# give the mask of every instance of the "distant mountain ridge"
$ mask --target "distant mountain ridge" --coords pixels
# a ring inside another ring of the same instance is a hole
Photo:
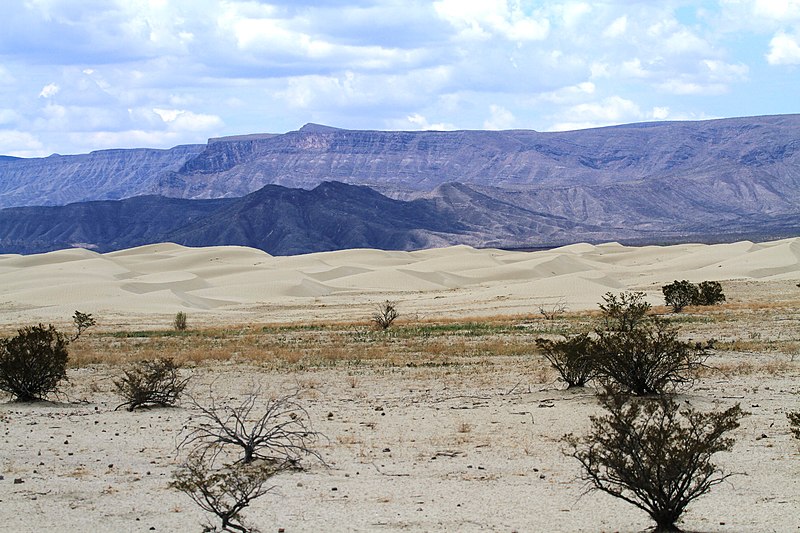
[[[91,201],[91,205],[70,205],[61,210],[0,210],[0,251],[37,250],[71,243],[113,247],[143,239],[173,240],[182,244],[250,244],[274,253],[297,253],[332,247],[374,246],[404,249],[462,243],[480,246],[524,247],[563,244],[578,240],[639,242],[724,241],[735,235],[765,239],[800,235],[800,114],[687,122],[656,122],[565,132],[542,133],[528,130],[431,132],[357,131],[312,124],[286,134],[258,134],[210,139],[206,145],[186,145],[167,150],[105,150],[83,155],[28,159],[0,157],[0,207],[71,204]],[[149,220],[137,220],[136,202],[94,204],[96,200],[130,199],[147,196],[138,207],[172,213],[161,217],[153,210]],[[112,211],[137,230],[101,231],[100,222],[114,226]],[[287,234],[283,240],[258,236],[256,229]],[[343,228],[338,235],[328,233],[337,223]],[[196,204],[163,200],[197,200]]]

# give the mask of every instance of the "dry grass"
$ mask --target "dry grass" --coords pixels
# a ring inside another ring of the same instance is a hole
[[[551,383],[555,375],[536,353],[535,339],[542,336],[556,338],[565,333],[591,330],[598,312],[564,313],[549,321],[538,315],[497,316],[486,318],[444,318],[440,320],[399,320],[387,331],[376,331],[368,321],[352,322],[292,324],[251,324],[223,327],[205,327],[179,332],[171,329],[140,331],[89,331],[70,347],[70,366],[77,367],[99,364],[115,366],[141,360],[169,356],[182,365],[191,366],[226,362],[254,364],[269,370],[290,371],[336,367],[352,368],[371,367],[469,368],[479,366],[486,371],[498,357],[519,362],[521,374],[540,383]],[[680,314],[670,314],[667,308],[657,307],[653,310],[676,322],[686,338],[701,342],[714,338],[716,352],[753,352],[785,354],[791,367],[795,355],[800,360],[800,300],[792,299],[758,303],[736,302],[710,307],[693,307]],[[724,371],[733,373],[761,371],[741,362],[722,364]],[[359,378],[354,374],[347,380],[351,389],[359,388]]]

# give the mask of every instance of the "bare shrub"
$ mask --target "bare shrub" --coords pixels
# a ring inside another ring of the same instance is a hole
[[[243,522],[239,515],[242,510],[249,506],[252,501],[270,492],[275,486],[264,486],[273,476],[282,470],[272,463],[265,461],[252,462],[248,464],[237,464],[215,470],[199,457],[191,457],[177,469],[169,486],[185,493],[203,510],[216,516],[221,520],[222,531],[230,531],[247,532],[252,531]],[[213,526],[209,526],[204,531],[212,531],[216,530]]]
[[[546,320],[553,320],[562,315],[565,314],[568,308],[562,297],[560,298],[556,302],[549,305],[541,304],[538,306],[539,312]]]
[[[319,435],[311,429],[308,413],[297,401],[297,393],[267,401],[263,411],[255,407],[261,395],[259,390],[247,395],[243,402],[235,407],[217,406],[212,399],[210,408],[191,400],[201,412],[198,422],[190,428],[178,448],[188,450],[188,460],[174,473],[172,487],[184,492],[204,510],[217,516],[222,522],[222,531],[250,532],[239,517],[239,513],[255,499],[269,492],[273,487],[264,486],[277,473],[300,469],[299,460],[310,455],[324,464],[321,455],[310,447]]]
[[[187,328],[187,313],[180,311],[175,316],[173,322],[173,326],[176,331],[185,331]]]
[[[593,341],[588,334],[582,333],[556,341],[540,338],[536,341],[539,348],[551,366],[557,370],[562,380],[567,384],[568,388],[583,386],[594,377],[596,370],[592,345]]]
[[[0,339],[0,390],[11,394],[13,398],[19,401],[34,401],[43,399],[47,395],[57,391],[60,382],[66,379],[66,367],[68,360],[68,339],[51,325],[47,326],[40,324],[19,329],[17,335],[10,338]]]
[[[203,458],[208,457],[213,461],[224,450],[235,456],[234,463],[248,463],[258,460],[264,460],[287,467],[297,467],[302,458],[310,455],[324,463],[320,454],[310,447],[320,435],[312,429],[308,413],[297,401],[297,393],[268,400],[262,410],[256,406],[260,398],[260,392],[256,391],[247,395],[240,405],[233,407],[216,405],[212,397],[211,406],[205,407],[192,398],[195,407],[200,410],[199,423],[189,429],[179,447],[189,449],[191,454]]]
[[[181,367],[170,358],[161,358],[153,360],[146,360],[135,363],[129,368],[123,371],[123,376],[114,382],[117,392],[126,400],[115,409],[126,407],[128,411],[132,411],[138,407],[155,405],[165,407],[174,405],[185,388],[190,378],[182,378],[179,371]]]
[[[738,404],[722,412],[701,413],[688,408],[679,411],[677,403],[665,397],[650,399],[628,399],[620,395],[607,395],[601,398],[608,415],[600,417],[591,417],[592,429],[590,434],[582,438],[567,434],[563,439],[570,448],[566,453],[579,461],[582,466],[583,479],[589,482],[590,490],[599,490],[621,499],[648,513],[655,522],[657,532],[680,531],[675,524],[689,504],[729,477],[711,461],[713,455],[721,451],[729,451],[735,440],[725,434],[738,427],[743,413]]]
[[[387,330],[393,322],[399,315],[396,309],[396,303],[388,300],[387,299],[384,303],[379,305],[377,311],[372,315],[371,320],[379,329]]]
[[[800,411],[793,412],[787,413],[787,417],[789,420],[790,425],[790,429],[796,439],[800,439]]]

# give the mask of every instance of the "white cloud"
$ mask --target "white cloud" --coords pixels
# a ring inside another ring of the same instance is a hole
[[[413,113],[405,118],[405,122],[395,122],[397,129],[406,129],[426,131],[449,131],[457,129],[453,124],[445,123],[435,123],[431,124],[426,117],[418,113]]]
[[[498,105],[492,104],[490,107],[490,117],[485,120],[482,127],[487,130],[502,130],[511,129],[514,125],[516,119],[510,111],[503,107]]]
[[[44,98],[50,98],[56,95],[60,90],[60,86],[54,83],[50,83],[42,88],[39,94],[39,97]]]
[[[586,81],[567,87],[562,88],[555,91],[546,92],[539,95],[533,99],[558,104],[562,104],[574,102],[586,98],[586,96],[594,94],[596,90],[596,86],[594,82]]]
[[[7,155],[19,157],[38,157],[49,154],[43,153],[43,146],[39,139],[27,132],[23,132],[15,130],[6,130],[0,129],[0,147],[2,155]]]
[[[157,114],[168,126],[171,130],[178,131],[190,131],[194,132],[205,131],[221,127],[224,123],[219,116],[207,114],[197,114],[190,111],[174,109],[153,108],[153,112]]]
[[[669,107],[654,107],[651,112],[650,115],[653,119],[658,120],[663,120],[667,119],[670,115],[670,111]]]
[[[549,21],[545,18],[537,18],[524,13],[518,2],[508,2],[504,0],[440,0],[434,3],[434,8],[439,17],[458,29],[462,38],[469,40],[484,40],[489,38],[493,35],[498,35],[512,41],[534,41],[546,39],[549,32]]]
[[[12,124],[18,121],[22,118],[20,114],[16,111],[12,109],[0,108],[0,125],[7,125]]]
[[[628,21],[627,16],[623,15],[623,16],[616,18],[603,32],[603,37],[613,39],[625,35],[627,29]]]
[[[553,124],[550,129],[554,131],[562,131],[610,125],[641,120],[643,115],[638,105],[633,101],[617,96],[613,96],[603,99],[602,101],[579,104],[568,108],[559,114],[562,120]]]
[[[800,64],[800,45],[795,37],[780,32],[771,39],[769,44],[770,48],[766,58],[770,65],[793,65]]]

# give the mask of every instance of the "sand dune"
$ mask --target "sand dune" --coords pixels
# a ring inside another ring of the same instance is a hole
[[[434,312],[459,315],[533,312],[539,305],[561,299],[571,310],[594,308],[606,291],[644,290],[653,304],[661,304],[660,286],[675,279],[716,280],[724,282],[797,280],[800,276],[800,238],[763,243],[740,242],[731,244],[629,247],[614,243],[595,245],[581,243],[546,251],[516,252],[491,249],[479,250],[464,246],[408,252],[360,249],[276,258],[262,251],[240,247],[187,248],[169,242],[104,254],[76,248],[32,256],[0,255],[0,323],[67,320],[76,309],[102,316],[123,317],[157,322],[181,310],[201,321],[281,321],[308,318],[359,319],[368,307],[386,298],[398,301],[405,313],[424,317]]]

